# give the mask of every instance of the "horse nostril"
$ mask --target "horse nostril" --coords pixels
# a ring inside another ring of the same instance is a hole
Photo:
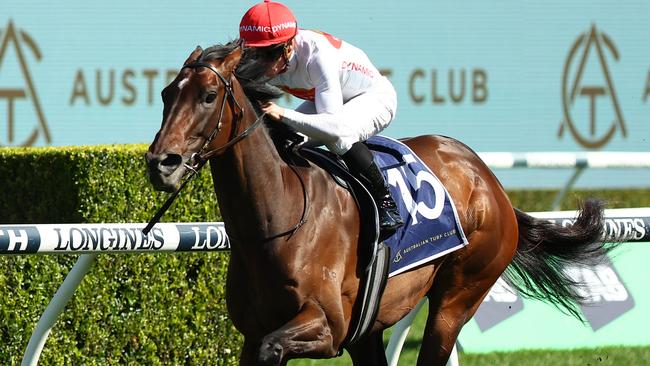
[[[147,153],[146,158],[149,169],[150,172],[156,174],[169,175],[175,172],[182,164],[183,160],[181,155],[177,154],[161,154],[159,155],[155,154]]]
[[[182,163],[182,159],[181,155],[177,154],[169,154],[160,162],[161,168],[169,169],[170,170],[174,170],[179,167]]]

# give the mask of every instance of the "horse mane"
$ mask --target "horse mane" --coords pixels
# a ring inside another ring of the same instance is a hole
[[[281,97],[283,93],[280,89],[268,83],[269,78],[264,75],[267,66],[263,61],[259,60],[254,57],[254,49],[250,48],[245,48],[239,63],[234,72],[246,95],[255,107],[260,102],[266,102]],[[198,61],[203,62],[222,59],[241,46],[241,41],[237,39],[224,44],[219,44],[211,46],[204,50]]]
[[[260,114],[259,104],[280,98],[283,94],[283,91],[269,83],[270,78],[264,75],[267,65],[262,61],[254,57],[255,49],[251,48],[245,48],[239,63],[234,72],[245,94],[249,99],[254,109]],[[269,122],[267,117],[264,124],[279,152],[283,155],[285,148],[286,141],[296,134],[291,128],[281,123]],[[237,39],[224,44],[219,44],[207,47],[197,61],[201,62],[205,62],[222,59],[241,46],[241,41]],[[286,160],[286,156],[282,158]]]

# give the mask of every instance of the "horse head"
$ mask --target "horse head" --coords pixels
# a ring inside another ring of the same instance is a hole
[[[233,122],[242,110],[238,105],[233,94],[233,87],[237,82],[234,76],[234,71],[240,60],[242,52],[237,42],[232,42],[216,52],[205,52],[200,46],[191,52],[177,76],[161,93],[164,106],[162,124],[145,156],[150,180],[155,189],[171,192],[178,188],[182,179],[189,169],[192,169],[207,152],[217,152],[220,146],[225,146],[232,137],[234,130]]]

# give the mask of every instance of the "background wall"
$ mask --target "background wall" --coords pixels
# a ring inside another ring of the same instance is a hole
[[[311,2],[286,0],[298,18],[300,27],[322,29],[363,48],[397,87],[399,102],[397,119],[384,133],[396,137],[435,133],[454,136],[478,151],[520,151],[647,150],[650,133],[650,50],[646,45],[650,35],[650,4],[639,0],[622,3],[610,1],[448,1],[345,1]],[[205,47],[237,38],[240,17],[253,2],[194,1],[146,3],[121,0],[97,3],[74,0],[61,3],[30,1],[9,1],[2,4],[0,14],[0,145],[64,145],[149,142],[160,125],[162,106],[158,95],[197,43]],[[570,172],[524,172],[497,172],[508,187],[550,187],[567,178]],[[615,174],[587,172],[580,186],[646,186],[650,173],[625,171]],[[281,104],[295,107],[298,101],[282,100]]]

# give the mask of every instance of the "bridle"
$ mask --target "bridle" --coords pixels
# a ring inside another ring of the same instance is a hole
[[[238,135],[236,135],[238,123],[243,118],[244,110],[235,98],[232,81],[235,74],[231,74],[230,80],[226,79],[213,65],[203,62],[193,62],[182,66],[181,71],[185,69],[195,70],[202,67],[212,71],[224,85],[224,93],[217,123],[199,151],[191,156],[188,162],[184,164],[189,172],[177,190],[170,195],[166,201],[152,218],[142,232],[146,236],[170,206],[181,191],[196,175],[209,159],[226,150],[250,135],[253,131],[263,123],[264,119],[265,113],[260,114],[254,122]],[[233,116],[230,139],[223,145],[211,150],[205,151],[221,130],[225,107],[228,99],[232,100],[233,106],[240,111]],[[268,241],[280,237],[294,234],[306,221],[306,216],[308,211],[309,201],[304,181],[293,165],[288,164],[300,181],[303,192],[303,202],[304,200],[303,212],[299,221],[293,228],[283,232],[264,239],[264,241]]]
[[[194,70],[203,67],[213,72],[221,81],[224,85],[224,95],[222,101],[218,119],[213,130],[208,137],[200,150],[192,155],[189,161],[184,166],[191,171],[195,171],[200,168],[212,157],[229,148],[248,136],[254,130],[261,125],[264,119],[264,114],[261,114],[254,123],[247,128],[240,134],[233,137],[237,130],[238,121],[243,118],[244,110],[239,104],[234,95],[232,80],[234,73],[228,81],[212,64],[201,62],[193,62],[182,67],[181,70],[186,69]],[[236,106],[240,113],[238,117],[233,118],[233,126],[231,132],[231,138],[224,145],[209,151],[204,152],[221,130],[223,117],[226,103],[230,98],[233,103],[233,109]]]

